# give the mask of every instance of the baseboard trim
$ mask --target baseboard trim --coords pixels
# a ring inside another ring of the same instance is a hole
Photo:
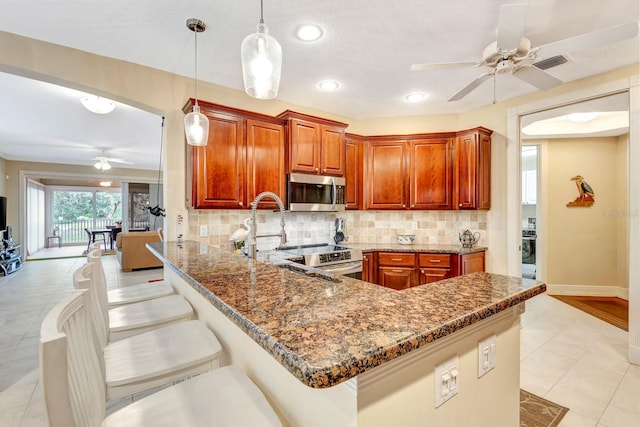
[[[551,284],[547,284],[547,293],[550,295],[562,295],[585,296],[592,296],[615,297],[629,301],[629,289],[616,286],[592,285],[571,285]]]

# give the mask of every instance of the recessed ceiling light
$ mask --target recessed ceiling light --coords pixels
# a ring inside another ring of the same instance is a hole
[[[338,81],[332,80],[324,80],[318,83],[318,88],[323,91],[329,92],[330,91],[334,91],[340,88],[340,84]]]
[[[101,183],[100,181],[100,186],[105,187],[109,187],[113,184],[112,183],[111,181],[102,181]]]
[[[300,40],[308,42],[318,40],[323,34],[322,29],[318,26],[314,24],[305,24],[298,27],[295,34]]]
[[[93,95],[89,95],[81,98],[81,102],[86,109],[96,114],[107,114],[114,110],[115,106],[116,106],[114,102],[108,99]]]
[[[427,94],[426,94],[422,92],[415,92],[407,95],[404,98],[406,102],[414,103],[423,101],[427,98]]]
[[[587,122],[592,120],[596,118],[598,114],[599,113],[593,112],[588,112],[584,113],[572,113],[567,116],[568,120],[572,121],[573,122]]]

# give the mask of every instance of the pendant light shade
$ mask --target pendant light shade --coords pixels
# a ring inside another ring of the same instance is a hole
[[[197,33],[206,31],[206,23],[198,19],[192,18],[186,21],[187,27],[194,32],[195,44],[194,88],[195,96],[195,103],[192,112],[188,113],[184,119],[185,133],[188,144],[196,146],[206,146],[208,141],[209,127],[209,122],[207,117],[200,112],[197,99]]]
[[[282,48],[276,39],[269,35],[267,25],[264,23],[262,9],[262,0],[261,1],[261,16],[260,21],[257,26],[257,32],[246,37],[241,46],[241,58],[245,90],[247,94],[255,98],[264,99],[271,99],[276,97],[278,92],[281,72],[282,56]]]
[[[193,111],[187,114],[184,119],[185,132],[188,144],[196,146],[205,146],[207,145],[209,129],[209,122],[207,117],[200,112],[200,108],[197,104],[197,99],[193,109]]]

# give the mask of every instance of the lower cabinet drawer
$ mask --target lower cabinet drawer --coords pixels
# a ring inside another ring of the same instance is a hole
[[[451,254],[419,254],[419,267],[432,267],[449,268],[451,265]]]
[[[402,253],[380,252],[378,255],[378,264],[385,266],[396,266],[415,267],[415,260],[416,258],[414,253]]]

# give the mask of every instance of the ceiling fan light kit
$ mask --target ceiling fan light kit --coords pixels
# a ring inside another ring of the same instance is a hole
[[[241,58],[245,91],[249,96],[260,99],[274,99],[278,94],[281,73],[282,57],[282,48],[276,39],[268,34],[268,29],[263,18],[263,1],[261,0],[260,20],[257,26],[257,32],[249,35],[243,40],[241,47]]]
[[[191,112],[185,116],[184,121],[185,132],[187,143],[194,146],[206,146],[208,141],[209,127],[209,122],[206,116],[200,112],[197,99],[197,34],[206,30],[206,24],[202,21],[195,18],[191,18],[186,21],[187,28],[194,32],[195,45],[194,49],[195,53],[194,76],[194,94],[195,104]]]
[[[542,90],[547,90],[562,84],[562,81],[544,71],[554,66],[558,66],[567,62],[566,53],[592,48],[596,48],[635,37],[639,32],[638,21],[636,21],[577,36],[536,47],[532,47],[530,40],[524,36],[529,6],[524,3],[502,5],[499,10],[497,40],[486,47],[483,51],[481,61],[477,62],[462,61],[446,63],[413,64],[410,70],[426,70],[485,66],[491,70],[478,76],[470,83],[451,97],[448,101],[456,101],[462,99],[491,77],[495,77],[499,74],[510,74],[522,81]],[[494,88],[494,104],[495,102],[495,86]]]
[[[103,172],[111,169],[111,166],[106,159],[100,159],[99,161],[94,164],[94,167],[99,170],[103,171]]]

